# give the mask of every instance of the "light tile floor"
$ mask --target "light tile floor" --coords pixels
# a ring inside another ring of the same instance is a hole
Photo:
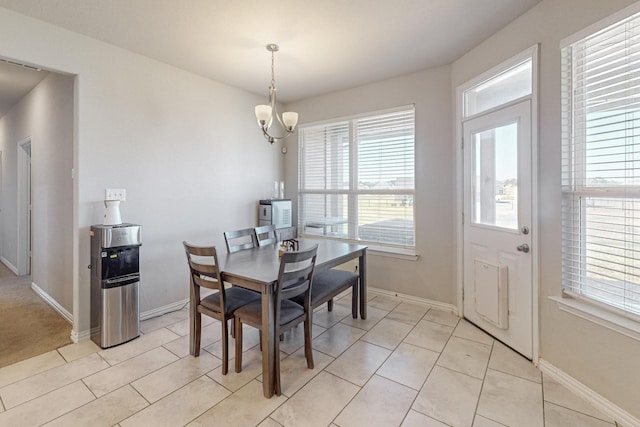
[[[612,426],[614,422],[536,369],[530,362],[467,322],[449,313],[382,296],[370,296],[368,320],[352,319],[350,315],[350,294],[335,302],[333,313],[321,307],[314,315],[313,341],[315,369],[307,370],[303,349],[303,328],[299,327],[287,334],[281,346],[283,395],[267,399],[262,396],[261,365],[257,331],[248,327],[244,335],[243,372],[234,374],[232,359],[228,376],[221,375],[220,324],[203,315],[203,350],[199,358],[188,355],[188,310],[183,310],[142,322],[140,339],[103,351],[89,341],[71,345],[0,369],[0,426],[212,426],[472,426],[476,427],[505,426]],[[233,359],[233,342],[231,338],[229,356]]]

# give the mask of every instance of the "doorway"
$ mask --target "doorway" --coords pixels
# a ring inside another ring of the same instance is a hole
[[[532,266],[530,250],[531,246],[531,172],[530,168],[531,142],[530,101],[526,100],[518,104],[466,121],[463,125],[464,140],[468,142],[464,150],[464,211],[468,217],[464,224],[464,317],[527,357],[532,359]]]
[[[31,138],[27,138],[18,143],[18,189],[17,208],[18,214],[17,265],[18,275],[22,276],[31,274],[32,247],[32,185],[31,161],[32,151]]]
[[[460,102],[458,110],[459,134],[462,141],[459,153],[458,204],[462,219],[458,229],[459,310],[465,318],[494,337],[535,362],[538,356],[537,245],[537,142],[537,74],[537,45],[457,88]]]

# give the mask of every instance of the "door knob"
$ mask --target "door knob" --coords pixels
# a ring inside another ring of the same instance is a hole
[[[530,249],[528,245],[529,244],[524,244],[517,246],[517,250],[521,252],[528,253]]]

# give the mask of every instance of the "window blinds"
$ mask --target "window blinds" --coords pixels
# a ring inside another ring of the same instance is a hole
[[[640,315],[640,27],[640,15],[635,15],[563,48],[563,286],[565,290],[593,299],[631,314]]]
[[[300,175],[299,228],[308,234],[320,234],[349,239],[402,246],[415,246],[414,239],[415,230],[413,208],[415,164],[415,116],[413,107],[325,124],[301,128],[299,137],[300,151]]]

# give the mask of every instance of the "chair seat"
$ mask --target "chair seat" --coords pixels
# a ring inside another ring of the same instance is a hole
[[[316,307],[320,303],[327,301],[341,292],[352,287],[354,282],[358,280],[358,275],[349,271],[336,269],[330,269],[314,274],[311,289],[311,303],[312,307]],[[290,299],[299,304],[303,304],[304,300],[304,295],[299,295]]]
[[[257,293],[250,290],[238,287],[232,287],[225,290],[226,314],[232,313],[240,307],[249,303],[256,301],[260,304],[260,294]],[[219,292],[215,292],[201,300],[201,305],[208,309],[217,312],[221,312],[220,305]]]
[[[244,322],[255,325],[261,323],[262,309],[261,301],[255,301],[236,310],[235,316],[242,318]],[[284,325],[299,317],[304,316],[304,307],[290,300],[281,300],[280,325]]]

